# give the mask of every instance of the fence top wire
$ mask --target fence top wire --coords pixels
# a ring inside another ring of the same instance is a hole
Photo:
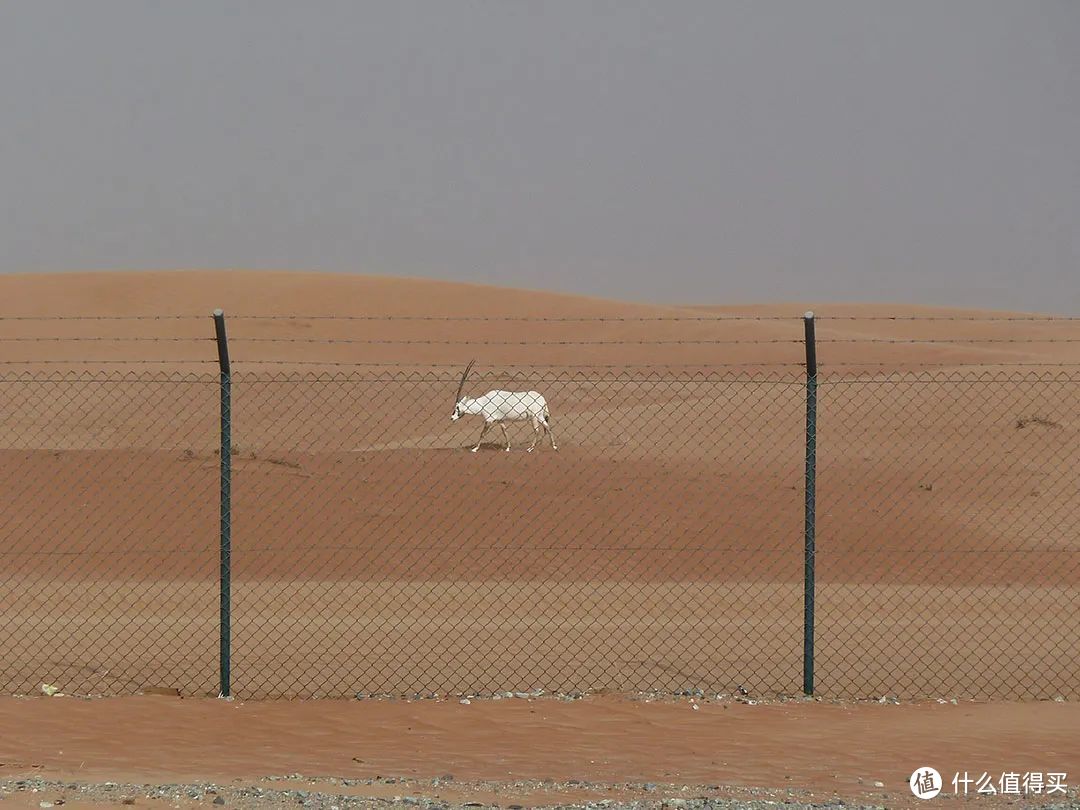
[[[975,367],[967,370],[925,369],[884,370],[873,373],[852,374],[843,372],[837,374],[819,373],[818,377],[819,383],[834,385],[850,385],[912,383],[961,383],[965,384],[1039,382],[1080,382],[1080,363],[1054,370],[1042,369],[1023,371],[1023,367],[1006,370],[995,370],[991,367]]]
[[[0,336],[0,342],[213,342],[216,338],[204,336]]]
[[[529,553],[613,552],[622,553],[661,552],[678,554],[723,555],[737,553],[776,554],[790,554],[791,546],[678,546],[666,545],[598,545],[528,546]],[[174,555],[213,555],[218,549],[210,547],[129,547],[117,549],[84,548],[69,550],[36,549],[0,550],[0,557],[66,557],[138,554],[167,556]],[[845,549],[844,555],[917,554],[925,555],[929,553],[985,555],[990,554],[1010,555],[1025,554],[1076,555],[1075,549],[1047,546],[1026,546],[996,549],[976,548],[950,548],[945,552],[928,552],[926,548],[901,546],[897,547],[876,547],[872,549]],[[458,553],[456,549],[442,545],[400,545],[390,549],[374,545],[353,545],[334,544],[304,546],[299,553],[308,554],[330,551],[347,551],[362,552],[374,557],[391,556],[408,552],[429,552],[449,556]],[[293,546],[251,546],[234,544],[232,550],[247,553],[284,554],[295,555],[299,550]],[[520,555],[523,548],[515,545],[480,545],[469,547],[470,553],[495,552]]]
[[[282,343],[291,344],[350,345],[507,346],[531,347],[536,346],[715,345],[760,345],[803,344],[803,338],[761,338],[612,339],[509,340],[505,339],[424,339],[288,337],[259,337],[233,336],[228,343]],[[816,344],[892,344],[915,345],[980,344],[1080,344],[1080,338],[1058,337],[991,338],[957,336],[946,338],[874,338],[862,337],[840,338],[816,338]],[[216,338],[207,336],[0,336],[0,342],[53,343],[98,342],[200,343],[214,342]]]
[[[1048,315],[968,316],[956,315],[816,315],[814,320],[855,321],[928,321],[985,322],[1073,322],[1080,321],[1080,316]]]
[[[475,370],[470,379],[487,379],[514,370],[586,371],[623,372],[629,375],[660,371],[677,370],[681,372],[715,373],[719,370],[766,370],[775,368],[802,369],[802,363],[751,363],[634,365],[610,364],[555,365],[545,364],[517,364],[497,366],[488,371]],[[461,364],[364,363],[338,363],[326,361],[234,361],[231,365],[245,367],[245,373],[256,373],[254,367],[267,366],[312,369],[378,370],[382,372],[397,370],[403,375],[423,371],[446,371],[455,383],[460,377]],[[77,367],[91,365],[137,366],[144,365],[181,365],[199,363],[218,365],[217,360],[193,361],[174,360],[148,361],[64,360],[60,361],[0,361],[0,366],[35,366],[40,365]],[[299,369],[296,373],[314,373]],[[31,369],[21,374],[34,374]],[[80,373],[75,368],[68,373]]]
[[[746,315],[736,314],[645,316],[522,316],[500,315],[270,315],[241,314],[228,316],[234,320],[315,320],[361,321],[478,322],[579,323],[698,322],[753,321],[802,321],[803,315]]]
[[[60,365],[71,366],[94,365],[115,365],[119,366],[156,365],[219,364],[216,358],[180,359],[141,359],[137,358],[119,359],[100,359],[84,358],[82,359],[46,359],[14,360],[6,359],[0,360],[0,366],[13,366]]]
[[[434,339],[328,338],[248,337],[232,337],[229,342],[345,344],[398,345],[525,346],[569,346],[622,345],[724,345],[802,344],[803,339],[633,339],[611,340],[509,340],[468,339],[458,340]]]
[[[0,384],[11,383],[37,383],[106,382],[110,383],[121,382],[168,382],[203,383],[220,385],[218,373],[202,373],[187,371],[128,371],[124,372],[100,370],[96,371],[83,370],[49,371],[44,373],[26,370],[19,372],[0,372]]]
[[[953,344],[957,343],[968,344],[997,344],[1001,343],[1014,344],[1043,343],[1080,343],[1080,338],[971,338],[961,337],[939,338],[874,338],[854,337],[852,338],[817,338],[815,343],[824,344],[849,343],[854,344]]]
[[[476,379],[486,379],[517,370],[537,370],[581,372],[622,372],[627,375],[640,375],[660,371],[697,372],[702,374],[734,372],[738,370],[768,372],[773,369],[802,370],[806,366],[801,362],[767,362],[667,363],[623,364],[611,363],[554,364],[550,363],[511,363],[495,364],[475,372]],[[905,362],[866,361],[819,363],[819,379],[824,379],[832,369],[846,369],[845,373],[863,377],[868,374],[910,374],[932,370],[936,372],[953,369],[959,372],[979,370],[1008,369],[1080,369],[1080,362],[922,362],[916,361]],[[314,360],[234,360],[233,365],[254,371],[260,367],[292,368],[301,374],[310,374],[312,369],[373,370],[384,372],[399,370],[401,374],[429,371],[450,373],[456,382],[461,363],[361,362],[345,362]],[[219,365],[216,359],[92,359],[0,360],[0,368],[26,366],[73,367],[67,374],[94,373],[80,371],[78,367],[89,366],[132,367],[170,365]],[[4,373],[5,377],[34,375],[33,369],[21,372]]]
[[[523,316],[501,315],[428,315],[394,314],[350,315],[320,314],[230,314],[226,312],[228,320],[250,320],[361,321],[384,322],[392,321],[574,323],[694,322],[763,321],[803,321],[803,313],[789,315],[765,315],[717,313],[700,315],[620,316]],[[838,315],[815,314],[816,321],[900,321],[907,322],[930,321],[979,322],[1080,322],[1080,316],[1023,314],[1015,315]],[[200,314],[64,315],[0,315],[0,321],[143,321],[204,320],[213,316],[208,312]]]
[[[781,383],[787,385],[804,385],[801,371],[758,369],[712,369],[705,367],[668,367],[664,366],[605,369],[586,367],[548,367],[549,373],[522,373],[522,367],[508,366],[475,373],[472,379],[493,384],[518,378],[518,384],[573,384],[582,383],[635,384],[714,382],[723,381]],[[299,384],[336,382],[377,383],[409,383],[420,382],[445,384],[451,388],[461,380],[458,368],[428,367],[389,373],[385,370],[366,374],[355,371],[243,371],[232,374],[237,383],[295,383]]]
[[[212,316],[208,314],[200,315],[191,315],[186,315],[0,315],[0,321],[152,321],[175,320],[203,320]]]
[[[657,322],[801,321],[806,317],[802,312],[791,315],[765,315],[716,313],[703,315],[627,316],[528,316],[476,315],[271,315],[243,314],[229,315],[231,319],[258,320],[340,320],[379,321],[452,321],[475,322],[551,322],[555,323],[578,322],[600,323]],[[897,321],[951,321],[984,322],[1040,321],[1080,321],[1080,316],[1046,315],[1009,315],[1005,316],[981,315],[815,315],[815,320],[870,321],[884,320]]]
[[[500,340],[478,339],[449,340],[445,339],[321,338],[250,337],[230,337],[230,343],[359,344],[367,345],[500,346],[538,347],[543,346],[607,346],[708,345],[801,345],[805,342],[803,338],[747,339],[640,339],[600,340]],[[817,338],[816,344],[892,344],[915,345],[981,344],[1065,344],[1080,343],[1080,338],[952,338]]]
[[[675,322],[758,321],[801,321],[803,316],[721,314],[709,315],[630,316],[521,316],[499,315],[419,315],[399,314],[347,315],[319,314],[273,314],[269,315],[251,314],[224,313],[229,320],[304,320],[367,321],[376,322],[399,321],[442,322],[509,322],[594,323]],[[0,315],[0,321],[109,321],[204,320],[211,317],[210,313],[202,314],[156,315]]]
[[[890,372],[909,372],[913,370],[932,369],[963,369],[994,368],[1080,368],[1080,362],[997,361],[989,360],[980,362],[908,361],[862,361],[818,362],[818,369],[852,368]],[[802,366],[802,363],[792,364]]]
[[[806,385],[803,369],[794,364],[773,366],[725,367],[663,365],[641,366],[497,366],[475,372],[474,380],[494,383],[521,378],[536,383],[596,384],[618,385],[679,383],[728,383],[797,386]],[[1071,383],[1080,382],[1080,364],[1045,365],[977,366],[962,368],[931,368],[819,371],[818,380],[821,385],[875,385],[904,384]],[[457,366],[434,366],[391,368],[379,367],[332,370],[322,369],[263,371],[255,369],[234,372],[232,376],[239,384],[390,384],[433,383],[452,385],[460,380]],[[0,385],[24,383],[200,383],[219,385],[218,373],[176,370],[90,369],[0,371]]]

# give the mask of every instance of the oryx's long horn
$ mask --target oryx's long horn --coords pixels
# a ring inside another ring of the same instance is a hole
[[[468,375],[475,363],[475,358],[469,362],[463,374],[454,400],[455,404],[460,402],[463,389]]]

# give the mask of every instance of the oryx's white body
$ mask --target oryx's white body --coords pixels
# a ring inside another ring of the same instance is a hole
[[[532,452],[541,437],[541,429],[548,434],[553,451],[558,449],[550,423],[550,414],[545,398],[537,391],[517,392],[493,390],[478,398],[460,398],[460,393],[472,363],[470,363],[459,386],[458,399],[451,419],[455,421],[465,415],[479,415],[484,418],[485,424],[477,443],[470,451],[477,452],[485,435],[493,424],[498,424],[502,431],[507,451],[511,449],[504,422],[531,420],[534,433],[534,440],[526,452]]]

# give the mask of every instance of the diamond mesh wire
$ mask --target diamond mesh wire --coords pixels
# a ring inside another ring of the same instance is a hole
[[[216,438],[217,381],[215,376],[152,374],[26,374],[0,377],[0,557],[0,684],[5,693],[35,693],[44,682],[77,693],[127,693],[150,686],[179,688],[187,693],[216,693],[216,617],[210,609],[217,595],[216,464],[212,455]]]
[[[491,429],[478,453],[468,452],[483,428],[479,415],[452,421],[457,372],[334,376],[235,375],[237,463],[234,516],[235,681],[246,695],[272,696],[520,690],[752,688],[790,691],[796,682],[798,630],[783,618],[797,607],[799,504],[800,387],[791,374],[748,379],[661,369],[633,374],[557,370],[544,376],[509,369],[477,375],[469,388],[544,392],[559,450],[546,438],[527,454],[534,435],[529,421],[509,424],[510,453],[498,428]]]
[[[858,378],[824,375],[819,390],[817,593],[817,686],[825,694],[1037,698],[1080,696],[1080,601],[1080,512],[1076,460],[1080,458],[1079,381],[1075,370],[1050,372],[981,370],[881,374]]]
[[[714,371],[658,366],[650,368],[491,368],[470,378],[466,396],[497,388],[544,394],[559,451],[546,436],[527,454],[535,433],[527,420],[508,424],[509,452],[497,427],[472,454],[484,421],[477,415],[452,421],[457,371],[380,368],[338,374],[238,372],[232,374],[232,685],[241,698],[395,693],[612,690],[797,692],[802,674],[804,379],[801,370]],[[828,696],[1076,697],[1078,684],[1080,557],[1075,461],[1080,442],[1075,371],[964,371],[822,376],[818,392],[817,689]],[[0,690],[25,694],[49,682],[68,692],[117,694],[158,686],[215,695],[218,682],[218,375],[30,373],[0,378],[0,485]]]

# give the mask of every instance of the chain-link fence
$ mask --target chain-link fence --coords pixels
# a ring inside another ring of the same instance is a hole
[[[824,375],[819,397],[817,592],[817,687],[826,694],[915,694],[1041,698],[1080,695],[1080,387],[1078,370],[968,370],[857,376]]]
[[[593,690],[796,693],[803,675],[805,376],[798,368],[732,371],[656,366],[645,368],[490,368],[473,373],[468,390],[537,390],[546,397],[558,452],[545,432],[535,450],[529,420],[508,424],[509,453],[497,427],[472,454],[484,420],[468,415],[453,422],[457,369],[369,369],[337,374],[234,372],[231,377],[231,672],[233,693],[245,697]],[[1080,537],[1077,533],[1080,373],[1015,369],[819,375],[817,436],[816,675],[820,695],[1080,697]],[[64,375],[37,372],[1,378],[0,690],[27,694],[48,683],[70,693],[126,693],[155,686],[215,695],[219,687],[219,375],[143,374]]]

